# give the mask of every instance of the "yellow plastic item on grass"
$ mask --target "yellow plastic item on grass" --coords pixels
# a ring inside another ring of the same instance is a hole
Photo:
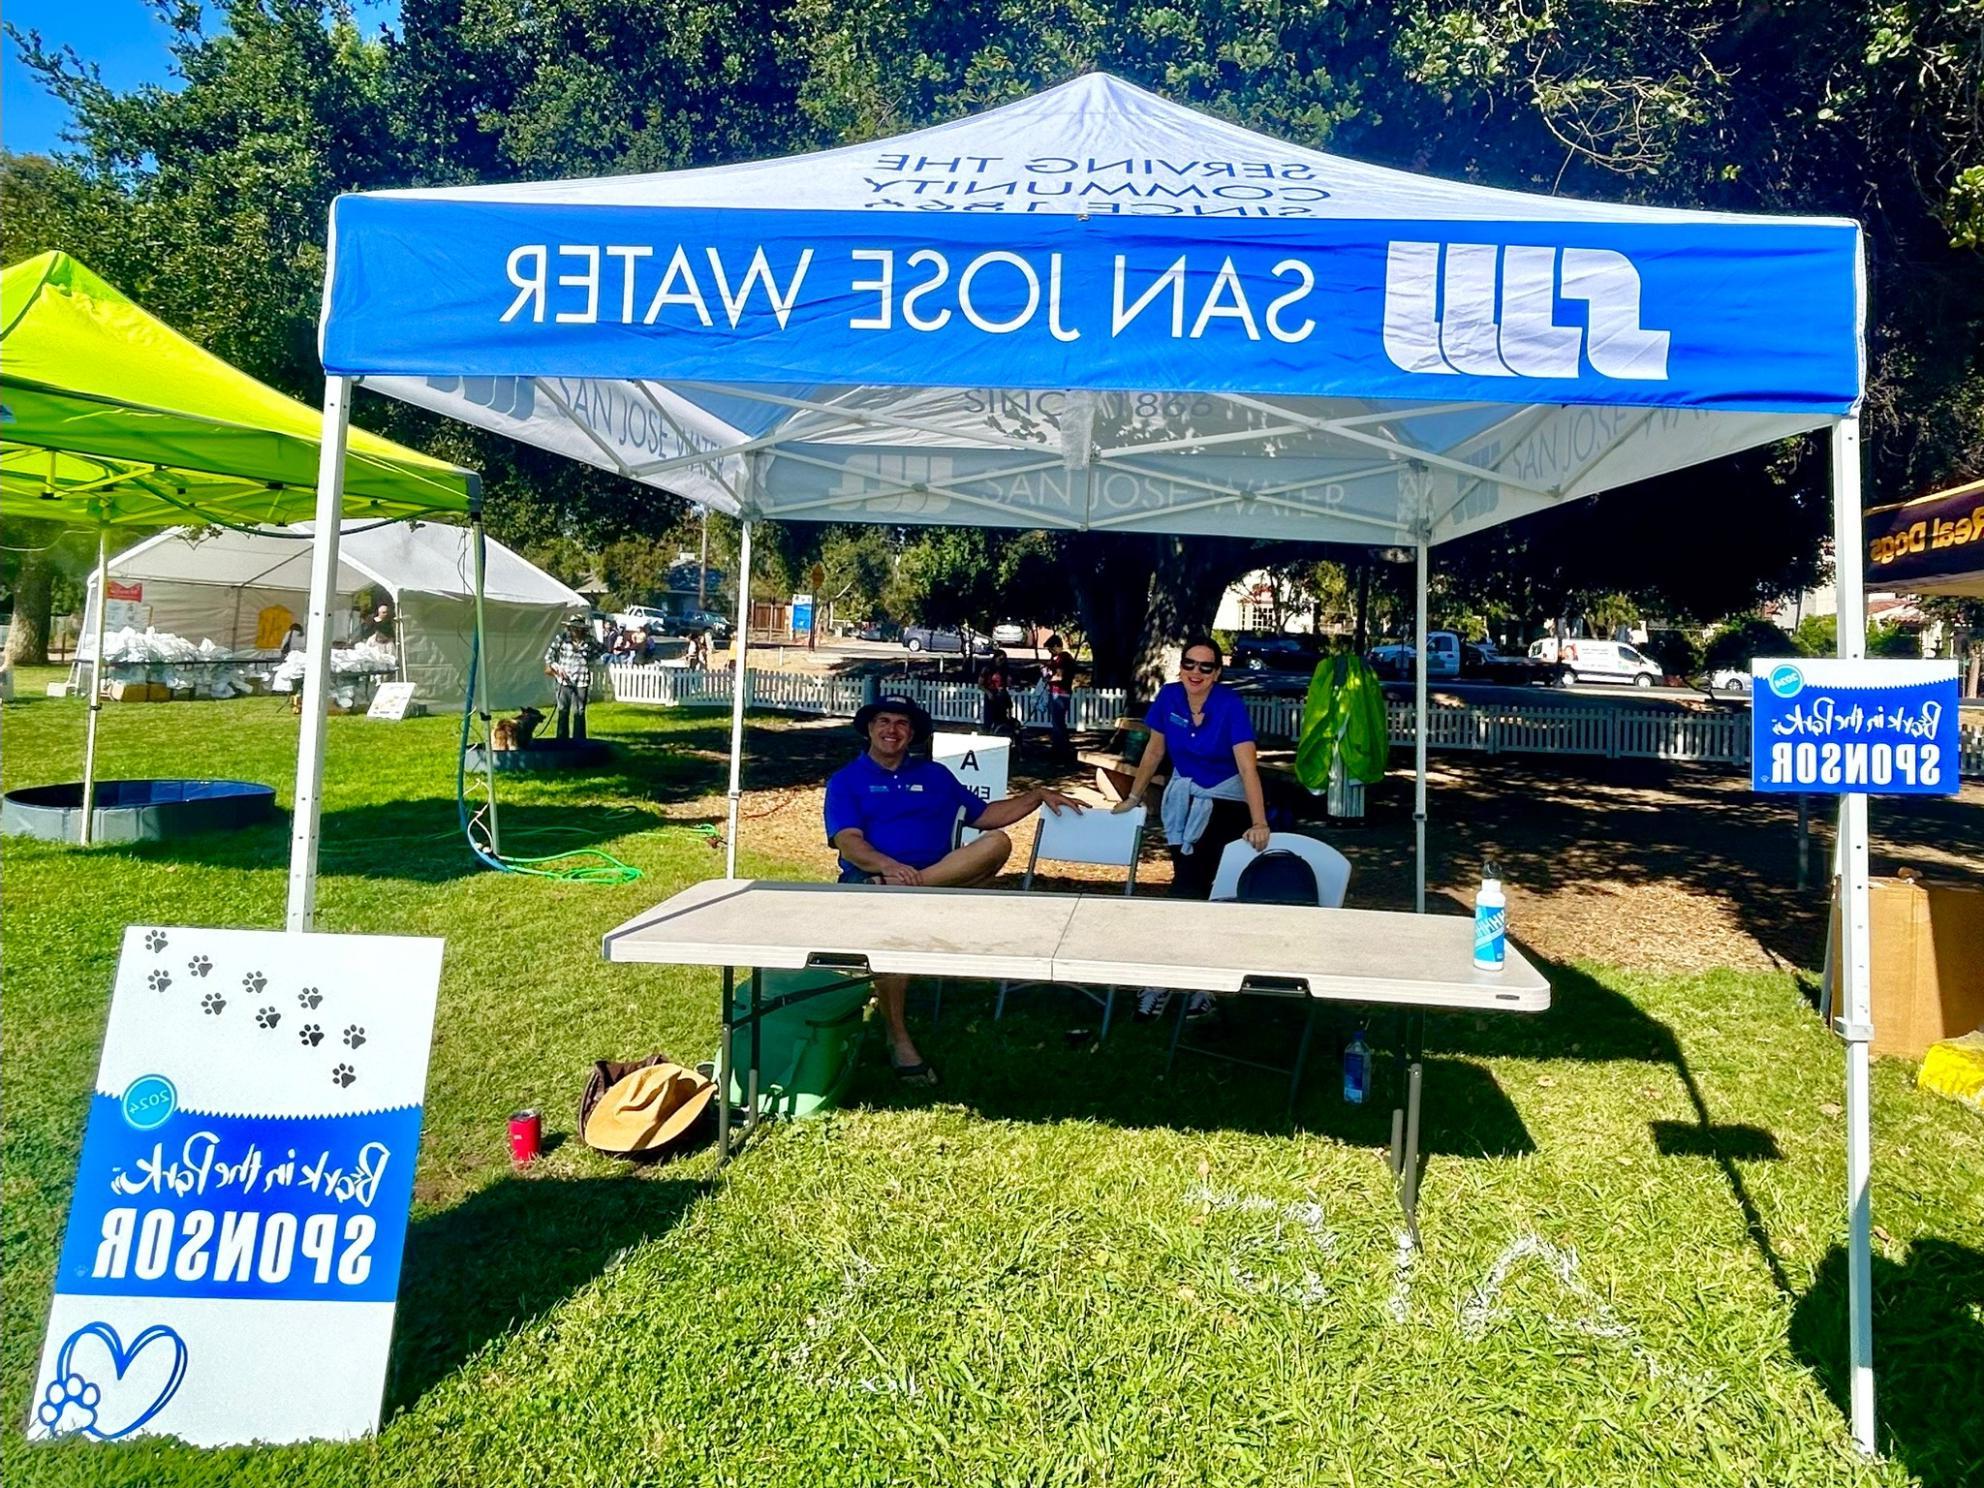
[[[1984,1115],[1984,1029],[1960,1037],[1935,1043],[1926,1052],[1918,1077],[1918,1087],[1953,1099]]]

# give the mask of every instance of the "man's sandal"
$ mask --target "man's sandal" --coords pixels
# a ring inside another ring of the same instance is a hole
[[[889,1061],[891,1067],[904,1085],[934,1087],[938,1082],[936,1073],[926,1061],[921,1061],[911,1064],[899,1064],[891,1054]]]

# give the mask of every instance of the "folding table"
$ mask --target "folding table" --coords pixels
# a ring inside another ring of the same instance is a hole
[[[772,1009],[830,989],[818,988],[766,1002],[759,973],[767,969],[844,971],[850,979],[896,974],[1163,987],[1176,991],[1261,995],[1400,1007],[1410,1014],[1401,1097],[1394,1109],[1389,1160],[1415,1241],[1424,1009],[1488,1012],[1539,1012],[1550,1006],[1549,984],[1514,946],[1499,974],[1472,966],[1472,921],[1455,916],[1124,897],[1116,894],[1018,895],[1002,891],[718,879],[698,883],[606,934],[602,953],[611,962],[716,966],[723,972],[720,1080],[728,1083],[737,1031],[747,1030],[745,1131],[758,1123],[759,1022]],[[719,1149],[725,1161],[733,1152],[728,1099],[719,1102]],[[748,972],[749,1012],[740,1019],[734,1006],[735,974],[740,966]]]

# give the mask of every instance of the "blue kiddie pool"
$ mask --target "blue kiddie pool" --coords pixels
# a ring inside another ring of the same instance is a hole
[[[199,832],[236,828],[265,820],[275,815],[275,788],[238,780],[140,779],[98,781],[95,792],[93,837],[96,843],[154,842]],[[10,790],[0,800],[0,834],[74,843],[81,842],[82,782]]]

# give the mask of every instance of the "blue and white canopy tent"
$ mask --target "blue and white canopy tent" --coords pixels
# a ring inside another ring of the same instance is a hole
[[[1851,221],[1677,211],[1520,194],[1384,170],[1256,134],[1096,73],[1009,106],[924,131],[801,157],[646,176],[369,193],[335,203],[322,333],[328,450],[335,447],[353,382],[686,496],[744,520],[768,518],[1237,535],[1410,547],[1418,554],[1418,625],[1424,635],[1429,549],[1455,537],[1650,476],[1807,431],[1832,430],[1842,655],[1863,647],[1858,428],[1865,302],[1860,231]],[[1866,807],[1849,795],[1841,809],[1847,1015],[1854,1435],[1873,1449],[1868,1230]],[[318,761],[299,766],[296,884],[313,868]],[[1425,647],[1417,676],[1419,905],[1425,901]],[[730,801],[733,872],[743,689],[734,702]],[[308,896],[292,899],[291,926],[308,924]]]

